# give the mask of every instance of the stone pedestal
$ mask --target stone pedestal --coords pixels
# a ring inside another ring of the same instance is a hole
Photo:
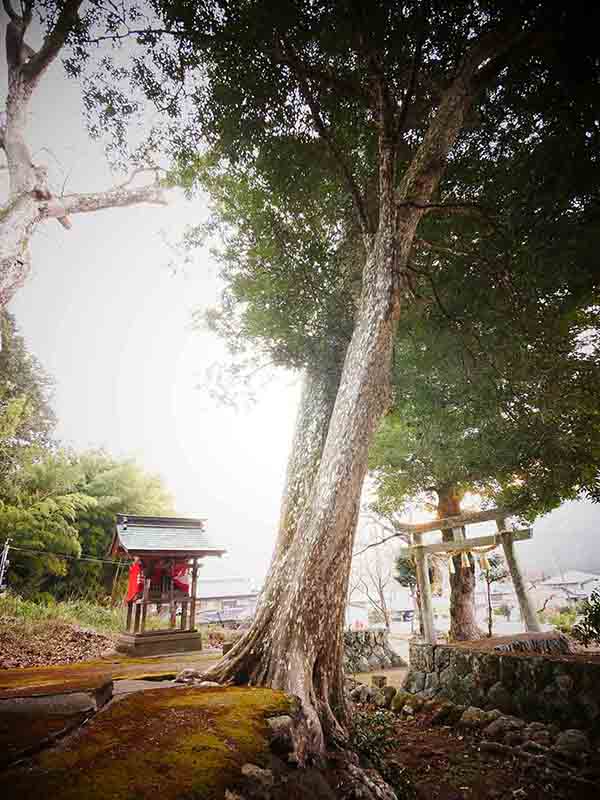
[[[176,653],[192,652],[202,650],[202,643],[201,634],[196,631],[153,631],[135,634],[125,633],[119,635],[116,647],[117,652],[137,657],[162,655]]]

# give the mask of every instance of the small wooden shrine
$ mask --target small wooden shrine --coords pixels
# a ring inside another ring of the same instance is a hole
[[[140,656],[197,650],[202,648],[201,637],[195,626],[195,619],[199,560],[208,556],[221,556],[226,550],[211,543],[205,531],[205,520],[197,519],[142,516],[119,514],[109,553],[110,557],[134,559],[129,572],[129,583],[126,597],[127,611],[126,630],[118,638],[117,651]],[[146,630],[148,608],[153,604],[159,613],[163,608],[168,609],[168,628]]]

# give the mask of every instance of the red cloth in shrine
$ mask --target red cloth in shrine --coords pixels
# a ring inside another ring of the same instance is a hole
[[[131,566],[129,572],[129,578],[126,598],[126,602],[131,602],[143,591],[143,574],[142,567],[140,562],[134,562]]]
[[[171,572],[171,565],[159,561],[154,563],[151,575],[151,583],[155,586],[159,588],[163,575],[169,575],[172,577],[174,588],[189,594],[190,590],[190,585],[189,566],[187,561],[174,562]],[[143,592],[144,580],[144,575],[141,562],[137,561],[131,565],[129,572],[129,580],[126,598],[126,602],[130,602]]]
[[[190,593],[190,582],[189,567],[188,562],[185,561],[181,562],[175,562],[173,569],[172,575],[175,588],[188,594]]]

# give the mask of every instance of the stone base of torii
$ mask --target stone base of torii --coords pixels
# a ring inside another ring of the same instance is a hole
[[[401,549],[400,553],[405,556],[411,556],[415,559],[417,582],[419,591],[425,641],[432,644],[436,641],[428,563],[429,555],[435,553],[446,553],[450,556],[484,547],[502,546],[520,608],[521,616],[527,631],[540,633],[541,629],[536,612],[529,597],[515,551],[514,542],[532,538],[532,529],[506,530],[506,518],[513,515],[508,511],[496,509],[478,512],[472,512],[420,524],[396,523],[395,527],[397,531],[411,535],[412,545]],[[498,533],[486,536],[466,538],[464,530],[467,525],[473,524],[495,520]],[[423,544],[422,540],[424,533],[453,530],[453,541]]]

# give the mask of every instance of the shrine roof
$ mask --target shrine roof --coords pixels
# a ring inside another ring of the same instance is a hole
[[[193,557],[213,555],[220,556],[225,552],[225,548],[214,543],[205,531],[205,520],[199,519],[167,517],[158,517],[118,514],[117,523],[110,549],[110,555],[129,555],[186,556]]]

